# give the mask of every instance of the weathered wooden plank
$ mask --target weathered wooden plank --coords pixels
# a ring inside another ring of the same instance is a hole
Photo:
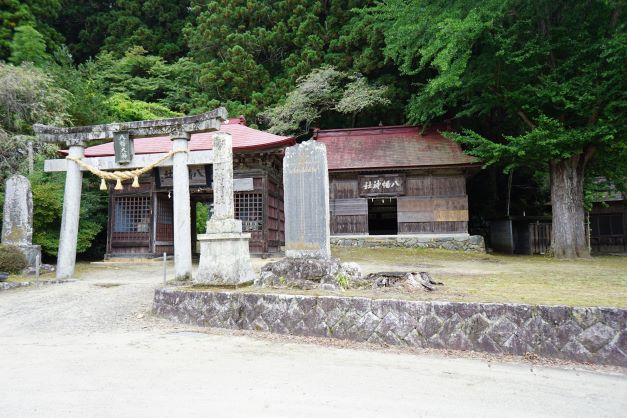
[[[413,176],[407,178],[407,196],[422,196],[427,197],[432,195],[432,187],[431,176]]]
[[[363,198],[356,198],[354,199],[331,199],[330,205],[331,213],[335,215],[368,215],[368,206],[367,199]]]
[[[430,212],[398,212],[397,215],[398,222],[430,222],[435,220],[433,212],[429,211]]]
[[[433,220],[438,221],[468,221],[469,219],[468,210],[436,210],[433,214]]]
[[[333,215],[331,218],[331,234],[368,234],[368,219],[367,215],[346,216],[342,215]]]
[[[341,180],[339,179],[331,179],[331,188],[330,199],[345,199],[358,198],[359,196],[358,182],[356,178],[354,179]]]
[[[437,197],[450,196],[461,196],[466,194],[466,184],[464,175],[427,175],[423,176],[412,176],[407,178],[407,196]]]
[[[432,176],[432,195],[440,197],[441,196],[460,196],[466,194],[465,181],[465,177],[460,175],[461,176]]]
[[[463,196],[443,198],[415,197],[398,197],[398,212],[422,212],[442,210],[467,210],[468,206],[468,200],[467,196]]]
[[[423,222],[403,223],[399,223],[399,233],[467,233],[468,229],[467,222],[459,221],[454,222]]]

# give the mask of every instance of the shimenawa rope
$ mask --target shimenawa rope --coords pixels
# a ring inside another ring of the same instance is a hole
[[[123,190],[122,181],[133,179],[132,188],[138,188],[139,186],[138,177],[151,170],[175,154],[181,152],[189,152],[188,150],[182,149],[171,151],[145,167],[133,170],[119,171],[110,172],[101,170],[91,165],[86,163],[80,158],[71,156],[67,156],[66,159],[76,162],[81,167],[102,179],[100,187],[100,190],[107,190],[106,180],[115,180],[116,182],[115,190]]]

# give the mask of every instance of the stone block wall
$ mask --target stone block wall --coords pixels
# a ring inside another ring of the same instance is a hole
[[[356,341],[415,347],[436,348],[522,355],[527,353],[569,360],[627,367],[627,310],[616,308],[596,308],[511,304],[407,301],[327,296],[313,296],[181,290],[166,288],[155,291],[153,311],[156,315],[187,324],[234,329],[259,330],[282,334],[336,338]]]
[[[483,237],[479,235],[463,236],[421,236],[400,235],[391,237],[363,236],[331,236],[331,245],[335,246],[344,247],[377,248],[393,248],[397,247],[406,248],[437,248],[453,250],[480,252],[485,252],[485,245]]]

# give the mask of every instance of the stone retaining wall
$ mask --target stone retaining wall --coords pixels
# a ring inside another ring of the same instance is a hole
[[[259,330],[292,335],[326,337],[383,344],[464,350],[521,355],[528,353],[582,362],[627,366],[627,310],[616,308],[586,308],[538,305],[377,300],[347,297],[241,293],[224,291],[198,291],[164,288],[155,291],[153,311],[156,315],[188,324],[234,329]]]
[[[481,252],[485,252],[485,245],[483,237],[479,235],[421,236],[404,235],[392,236],[352,236],[335,236],[331,237],[331,245],[342,247],[390,248],[398,247],[409,248],[439,248],[451,250],[455,250]]]

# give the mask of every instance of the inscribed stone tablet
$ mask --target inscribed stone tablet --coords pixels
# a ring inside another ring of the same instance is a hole
[[[313,140],[309,140],[293,147],[287,148],[283,164],[284,192],[286,255],[290,257],[313,257],[330,258],[330,226],[329,203],[329,186],[326,146]]]
[[[32,233],[33,211],[32,194],[29,180],[25,177],[20,175],[15,175],[6,180],[5,191],[5,200],[3,210],[2,244],[15,245],[30,245],[32,242]]]

